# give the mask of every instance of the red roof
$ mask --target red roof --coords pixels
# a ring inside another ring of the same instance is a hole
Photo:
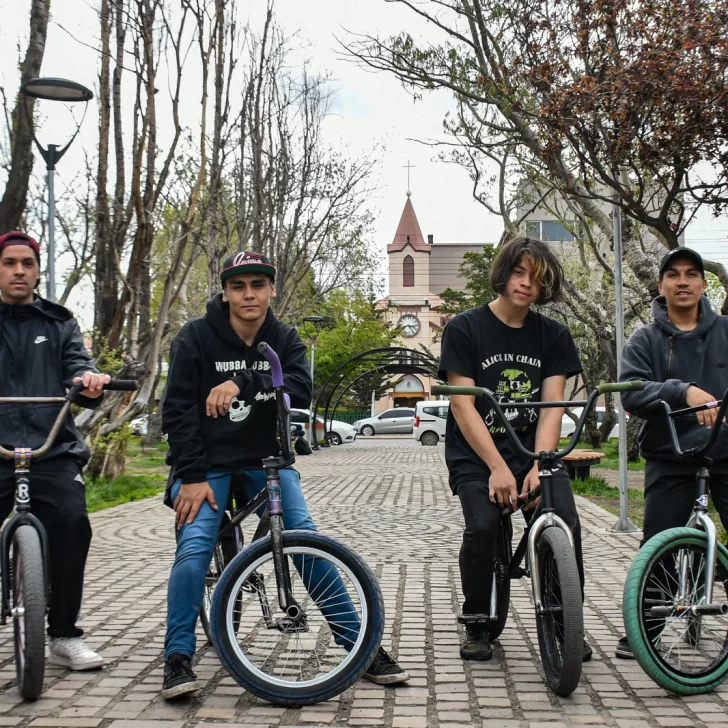
[[[431,253],[431,247],[425,240],[423,236],[410,198],[408,197],[396,232],[392,243],[387,246],[387,253],[398,252],[404,249],[408,242],[415,251]]]

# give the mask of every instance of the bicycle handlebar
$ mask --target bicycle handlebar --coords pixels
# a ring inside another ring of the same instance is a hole
[[[433,385],[431,394],[480,396],[484,398],[492,407],[513,445],[520,454],[529,459],[536,460],[543,460],[547,454],[553,459],[560,459],[566,456],[575,448],[584,426],[588,415],[600,394],[618,392],[643,390],[643,383],[639,381],[604,383],[597,386],[590,394],[586,400],[578,401],[534,402],[508,402],[507,407],[512,408],[527,408],[531,409],[562,408],[580,406],[584,408],[576,424],[574,432],[566,447],[561,450],[537,453],[529,450],[524,447],[501,408],[500,404],[489,390],[475,386],[463,386]]]
[[[280,359],[274,349],[265,342],[260,342],[257,347],[259,353],[263,355],[271,366],[272,382],[275,394],[277,413],[277,427],[282,457],[287,460],[293,456],[290,445],[290,424],[289,420],[290,408],[290,398],[288,394],[283,392],[284,381],[282,367]]]
[[[51,448],[76,397],[85,388],[82,381],[72,386],[64,397],[0,397],[0,404],[14,403],[19,404],[63,404],[45,442],[41,447],[31,451],[31,458],[42,456]],[[107,391],[137,391],[138,383],[134,380],[112,380],[102,387]],[[0,458],[9,459],[14,457],[14,450],[6,449],[0,445]]]

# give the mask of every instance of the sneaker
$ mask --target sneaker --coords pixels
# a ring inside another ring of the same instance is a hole
[[[50,638],[50,653],[48,661],[50,664],[63,666],[75,671],[81,671],[97,669],[103,666],[104,658],[89,648],[81,638]]]
[[[406,682],[410,677],[408,672],[399,666],[395,660],[382,648],[380,647],[374,659],[365,673],[363,677],[374,683],[384,685],[391,685]]]
[[[634,659],[634,655],[626,636],[620,639],[617,646],[615,650],[615,656],[619,658],[626,659]]]
[[[586,639],[584,639],[583,648],[583,654],[582,661],[587,662],[591,660],[593,655],[593,651],[591,647]]]
[[[173,653],[165,661],[163,685],[161,694],[164,700],[171,700],[199,690],[200,686],[197,682],[196,676],[192,669],[191,662],[191,658],[179,653]]]
[[[486,661],[491,659],[492,655],[492,648],[489,642],[488,637],[487,626],[468,624],[465,628],[466,633],[465,640],[460,649],[460,654],[461,658],[467,660]]]

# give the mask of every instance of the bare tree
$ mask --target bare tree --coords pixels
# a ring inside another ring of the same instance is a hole
[[[33,100],[27,99],[18,91],[8,131],[11,157],[7,183],[0,204],[0,233],[20,227],[20,222],[24,212],[33,163],[32,144],[32,118],[34,107]],[[22,83],[39,76],[41,66],[44,54],[50,5],[50,0],[31,0],[29,40],[24,59],[20,67]],[[4,88],[2,100],[6,101]]]

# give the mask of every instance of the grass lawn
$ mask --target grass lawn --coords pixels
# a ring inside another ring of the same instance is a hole
[[[158,495],[164,490],[167,480],[168,469],[165,465],[164,460],[167,447],[165,442],[143,450],[140,439],[134,437],[129,444],[126,471],[124,475],[111,479],[103,479],[96,481],[87,481],[86,486],[87,503],[89,512],[94,512],[118,505]]]
[[[580,449],[596,450],[605,454],[605,456],[602,460],[600,465],[592,466],[594,468],[604,468],[616,470],[619,468],[618,443],[618,439],[612,438],[597,448],[593,448],[583,442],[579,442],[576,447]],[[640,458],[638,462],[628,462],[627,466],[629,470],[644,471],[644,460]],[[559,445],[564,446],[568,444],[568,439],[561,439]]]

